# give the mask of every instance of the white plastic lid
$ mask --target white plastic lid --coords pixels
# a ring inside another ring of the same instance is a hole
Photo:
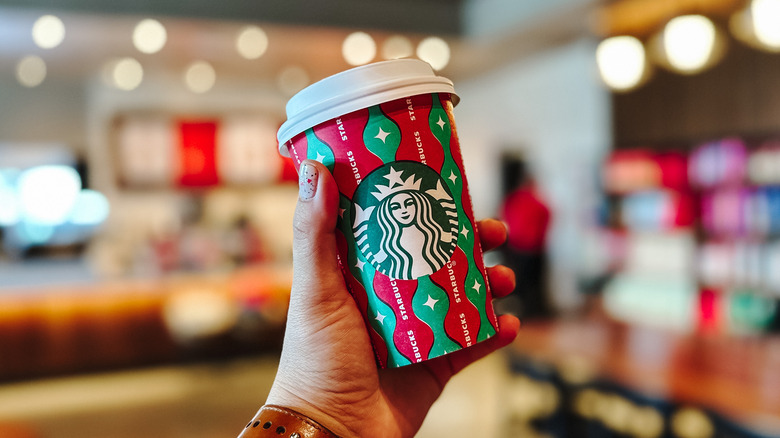
[[[286,105],[287,120],[282,125],[277,134],[280,154],[289,156],[285,143],[298,134],[319,124],[348,113],[400,98],[429,93],[448,93],[452,95],[453,103],[457,104],[459,98],[455,95],[453,84],[449,79],[436,75],[430,65],[424,61],[413,59],[399,59],[368,64],[339,73],[321,80],[305,88],[292,97]]]

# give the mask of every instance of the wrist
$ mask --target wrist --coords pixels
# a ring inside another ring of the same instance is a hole
[[[315,421],[338,437],[345,438],[350,438],[358,436],[351,432],[348,427],[349,422],[340,416],[335,414],[328,409],[321,407],[330,404],[319,401],[306,399],[303,395],[300,396],[295,393],[280,387],[279,383],[275,383],[272,388],[267,398],[265,406],[281,406],[300,413]]]

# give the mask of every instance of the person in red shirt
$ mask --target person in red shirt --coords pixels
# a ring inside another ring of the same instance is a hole
[[[517,158],[510,158],[505,161],[504,173],[507,182],[505,191],[507,194],[501,207],[501,218],[508,226],[508,238],[504,248],[505,264],[515,272],[517,280],[517,287],[514,293],[514,303],[510,298],[509,310],[524,318],[544,317],[549,315],[550,310],[547,298],[546,280],[547,270],[546,240],[551,217],[551,212],[528,172],[524,160]]]

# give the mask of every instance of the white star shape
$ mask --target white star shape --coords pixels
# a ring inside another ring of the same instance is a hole
[[[428,299],[423,305],[427,306],[433,310],[435,305],[438,301],[438,300],[433,299],[429,294]]]
[[[440,126],[441,129],[443,129],[445,124],[447,123],[442,120],[441,116],[439,116],[439,119],[437,123],[436,124]]]
[[[315,160],[322,163],[325,158],[325,156],[319,153],[319,151],[318,151]]]
[[[455,184],[457,180],[457,176],[454,173],[454,171],[451,171],[451,175],[447,178],[452,181],[453,184]]]
[[[355,266],[356,267],[362,271],[365,264],[366,263],[359,259],[358,259]]]
[[[474,286],[471,288],[473,289],[478,293],[480,293],[481,287],[482,285],[477,281],[479,280],[475,280]]]
[[[469,238],[468,237],[469,230],[464,225],[461,231],[461,234],[464,235],[465,238]]]
[[[391,134],[388,132],[383,131],[383,130],[380,126],[378,134],[374,137],[378,139],[379,139],[384,143],[386,143],[386,137]]]
[[[390,170],[388,174],[384,176],[390,182],[389,187],[392,187],[397,184],[402,185],[403,184],[402,175],[403,171],[397,171],[391,166]]]
[[[378,311],[377,310],[377,315],[375,318],[379,323],[383,325],[383,322],[386,317],[386,316],[382,314]]]

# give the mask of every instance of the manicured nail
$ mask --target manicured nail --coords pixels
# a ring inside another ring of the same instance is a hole
[[[318,169],[313,165],[305,162],[300,165],[299,180],[299,197],[304,200],[310,200],[315,196],[317,188],[318,178]]]

